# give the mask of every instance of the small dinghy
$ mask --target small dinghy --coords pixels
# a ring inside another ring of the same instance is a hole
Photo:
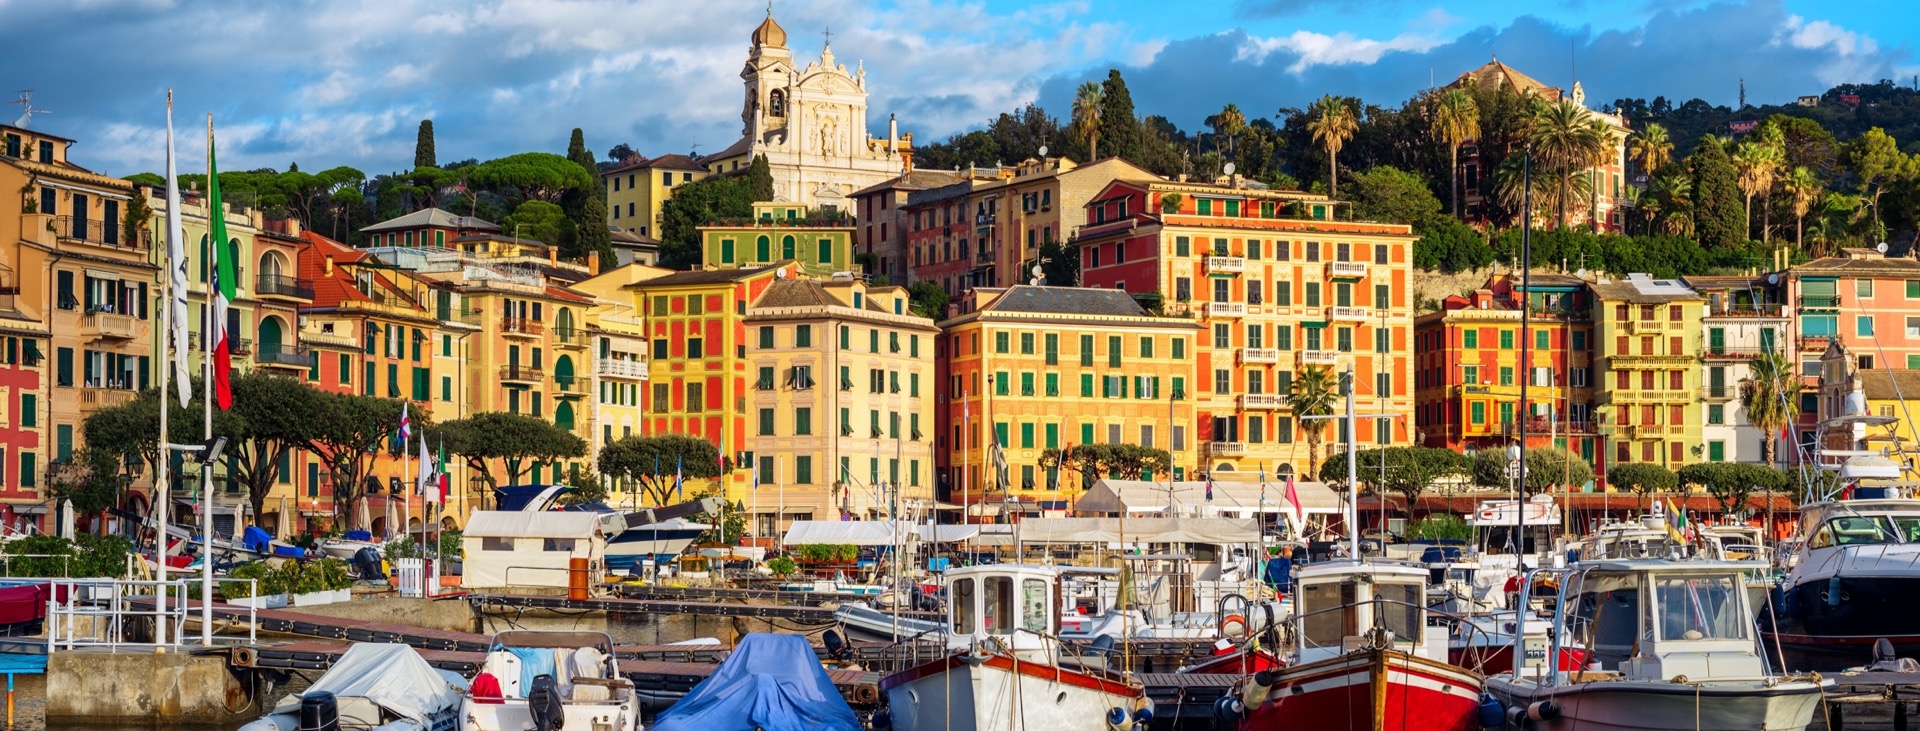
[[[458,712],[467,682],[458,675],[434,669],[411,647],[398,644],[354,643],[330,669],[304,692],[284,697],[270,713],[241,727],[238,731],[297,731],[301,729],[326,728],[360,731],[451,731],[458,726]]]

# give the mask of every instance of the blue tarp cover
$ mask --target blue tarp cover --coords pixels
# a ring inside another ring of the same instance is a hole
[[[833,684],[804,635],[747,634],[714,673],[656,719],[649,731],[861,731],[861,724]]]

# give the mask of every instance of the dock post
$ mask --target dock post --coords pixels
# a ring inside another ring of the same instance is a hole
[[[6,711],[7,729],[12,729],[15,724],[15,701],[14,697],[15,683],[15,677],[13,673],[7,673]]]

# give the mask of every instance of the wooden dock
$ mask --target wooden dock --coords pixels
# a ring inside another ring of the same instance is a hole
[[[1826,695],[1824,719],[1817,715],[1806,731],[1909,731],[1911,718],[1920,713],[1920,672],[1864,670],[1822,674],[1836,683]]]
[[[835,623],[835,607],[814,605],[739,603],[747,600],[749,592],[760,594],[799,594],[803,592],[768,592],[764,590],[725,590],[741,594],[730,601],[688,601],[684,599],[642,599],[622,597],[592,597],[578,601],[562,596],[499,594],[472,594],[467,598],[481,610],[516,609],[587,610],[619,614],[677,614],[786,620],[806,625],[823,626]],[[942,619],[943,615],[925,612],[903,612],[903,616],[921,618]],[[786,596],[774,597],[786,601]]]

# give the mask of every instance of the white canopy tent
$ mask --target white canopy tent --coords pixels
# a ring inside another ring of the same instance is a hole
[[[1293,486],[1302,508],[1297,515],[1286,498],[1287,485],[1284,479],[1261,482],[1234,480],[1217,480],[1212,484],[1213,500],[1207,500],[1207,481],[1156,482],[1104,479],[1095,483],[1075,504],[1075,515],[1167,515],[1170,504],[1174,515],[1250,519],[1265,515],[1284,515],[1296,535],[1302,534],[1315,515],[1330,517],[1343,514],[1342,497],[1322,482],[1296,481]]]
[[[571,559],[587,558],[596,584],[604,571],[605,537],[601,532],[602,516],[589,512],[473,511],[462,536],[464,556],[463,585],[467,589],[520,587],[567,588]]]
[[[890,546],[899,544],[911,534],[911,538],[919,541],[947,543],[970,539],[979,533],[979,525],[945,525],[931,526],[927,524],[885,521],[793,521],[782,540],[785,545],[829,544],[833,545]]]
[[[1071,518],[1026,518],[1017,525],[992,525],[975,540],[982,546],[1012,546],[1016,530],[1020,542],[1024,545],[1057,544],[1110,543],[1144,544],[1166,543],[1175,544],[1234,544],[1259,542],[1261,534],[1258,523],[1250,519],[1175,516],[1138,518],[1075,517]]]

